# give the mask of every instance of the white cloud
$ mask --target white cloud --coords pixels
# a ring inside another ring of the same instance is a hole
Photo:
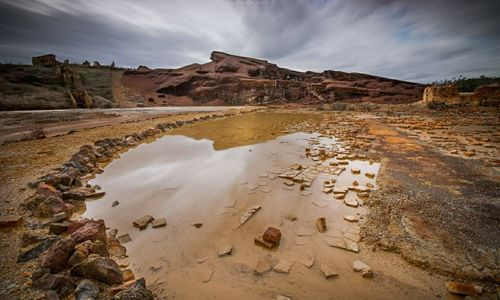
[[[122,65],[134,66],[144,64],[155,67],[175,67],[194,62],[206,62],[212,49],[231,53],[267,59],[289,68],[320,71],[326,69],[362,72],[408,80],[429,81],[460,75],[496,74],[500,68],[500,38],[496,31],[500,26],[500,21],[495,17],[500,11],[496,1],[392,1],[388,0],[358,1],[227,0],[204,1],[184,0],[161,1],[109,0],[22,0],[14,1],[0,0],[1,7],[0,33],[8,38],[0,44],[0,55],[26,61],[41,51],[52,52],[79,61],[86,59],[113,60]],[[27,22],[21,22],[11,14],[21,15]],[[16,53],[7,49],[24,48]]]

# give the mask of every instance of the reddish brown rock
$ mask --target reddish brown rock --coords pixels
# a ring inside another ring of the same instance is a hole
[[[56,60],[56,56],[53,54],[48,54],[44,55],[35,57],[32,57],[32,62],[33,66],[44,67],[54,67],[61,63]]]
[[[457,282],[451,281],[446,283],[446,287],[450,293],[462,295],[468,295],[470,296],[475,294],[474,286]]]
[[[323,217],[321,217],[316,220],[315,224],[319,232],[322,233],[326,231],[327,229],[326,223],[326,219]]]
[[[71,239],[73,239],[76,243],[80,243],[87,240],[95,241],[98,240],[104,243],[107,241],[106,236],[106,230],[105,225],[103,220],[90,220],[81,227],[71,234]]]
[[[0,216],[0,226],[12,226],[17,224],[22,218],[22,216],[14,215],[3,215],[5,216]]]
[[[268,242],[270,242],[274,244],[279,244],[281,236],[281,234],[280,230],[277,229],[272,227],[270,227],[264,232],[263,237],[263,239]]]
[[[46,184],[43,184],[37,187],[35,194],[37,196],[42,196],[46,198],[50,197],[61,198],[62,196],[61,192],[57,190],[54,186]]]
[[[41,267],[50,269],[51,273],[57,273],[67,268],[67,262],[71,254],[73,253],[75,245],[78,244],[74,240],[69,237],[62,239],[57,241],[48,248],[45,252],[41,254],[40,259],[40,263]]]

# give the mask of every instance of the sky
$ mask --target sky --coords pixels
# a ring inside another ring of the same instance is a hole
[[[301,0],[74,0],[0,0],[0,63],[30,63],[32,56],[53,53],[61,60],[68,59],[72,62],[95,61],[108,65],[114,60],[117,66],[132,67],[143,65],[154,68],[174,68],[193,63],[208,63],[212,50],[265,59],[282,67],[303,71],[334,70],[365,73],[411,81],[428,83],[437,80],[459,76],[500,75],[500,0],[494,0]]]

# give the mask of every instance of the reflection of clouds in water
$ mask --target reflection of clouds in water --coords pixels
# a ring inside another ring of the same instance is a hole
[[[224,198],[216,195],[226,192],[246,169],[248,156],[245,154],[248,150],[244,147],[231,149],[223,151],[215,151],[211,140],[196,140],[183,136],[166,136],[153,143],[142,145],[123,154],[121,158],[114,161],[105,168],[105,172],[97,176],[92,184],[100,184],[107,193],[106,197],[100,201],[90,202],[87,206],[87,215],[105,218],[109,214],[116,212],[116,210],[109,210],[108,201],[120,200],[120,210],[126,209],[130,215],[137,215],[139,211],[152,214],[156,213],[165,215],[176,214],[182,214],[185,209],[202,213],[208,211]],[[173,187],[178,187],[170,190],[164,190]]]

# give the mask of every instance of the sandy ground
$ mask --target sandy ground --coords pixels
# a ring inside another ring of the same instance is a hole
[[[363,258],[374,268],[376,276],[372,281],[347,275],[348,266],[341,267],[341,276],[334,286],[341,286],[345,296],[331,297],[348,299],[354,297],[377,298],[408,298],[449,297],[443,283],[450,279],[476,283],[486,288],[486,295],[493,295],[499,269],[500,228],[499,161],[500,124],[497,112],[454,112],[408,113],[392,108],[382,112],[348,112],[315,114],[311,117],[299,117],[287,123],[276,119],[267,120],[261,127],[254,119],[241,124],[237,120],[248,116],[228,118],[223,125],[223,134],[214,129],[222,127],[214,121],[199,123],[193,128],[180,128],[175,133],[190,136],[196,139],[204,138],[213,140],[215,151],[272,140],[283,133],[284,126],[296,126],[296,131],[314,131],[319,128],[318,119],[333,118],[338,126],[332,134],[344,139],[361,140],[370,136],[368,152],[381,161],[381,168],[377,178],[378,189],[365,203],[369,209],[361,229],[361,246]],[[158,122],[193,117],[192,113],[186,115],[170,116],[155,119],[109,125],[45,139],[11,143],[0,146],[0,176],[2,184],[0,208],[3,214],[23,213],[17,206],[32,193],[25,185],[66,161],[80,146],[101,138],[118,136],[150,127]],[[229,281],[228,285],[221,284],[216,274],[210,286],[216,290],[226,286],[228,295],[242,296],[232,291],[240,284],[249,292],[257,285],[256,294],[273,297],[278,293],[300,293],[309,282],[310,269],[302,269],[286,278],[275,273],[250,283],[252,260],[229,257],[229,264],[234,272],[221,272]],[[17,248],[25,226],[19,226],[13,229],[1,229],[1,288],[7,294],[23,298],[31,293],[29,286],[29,264],[16,264]],[[182,283],[182,276],[168,275],[165,289]],[[318,284],[320,276],[309,283],[321,289],[325,288],[325,282]],[[163,295],[162,286],[155,285],[155,292]],[[353,259],[346,254],[338,254],[347,262]],[[448,136],[446,142],[431,136]],[[349,284],[353,285],[353,290],[345,289]],[[320,294],[318,298],[331,298]],[[143,269],[145,276],[149,269]]]

